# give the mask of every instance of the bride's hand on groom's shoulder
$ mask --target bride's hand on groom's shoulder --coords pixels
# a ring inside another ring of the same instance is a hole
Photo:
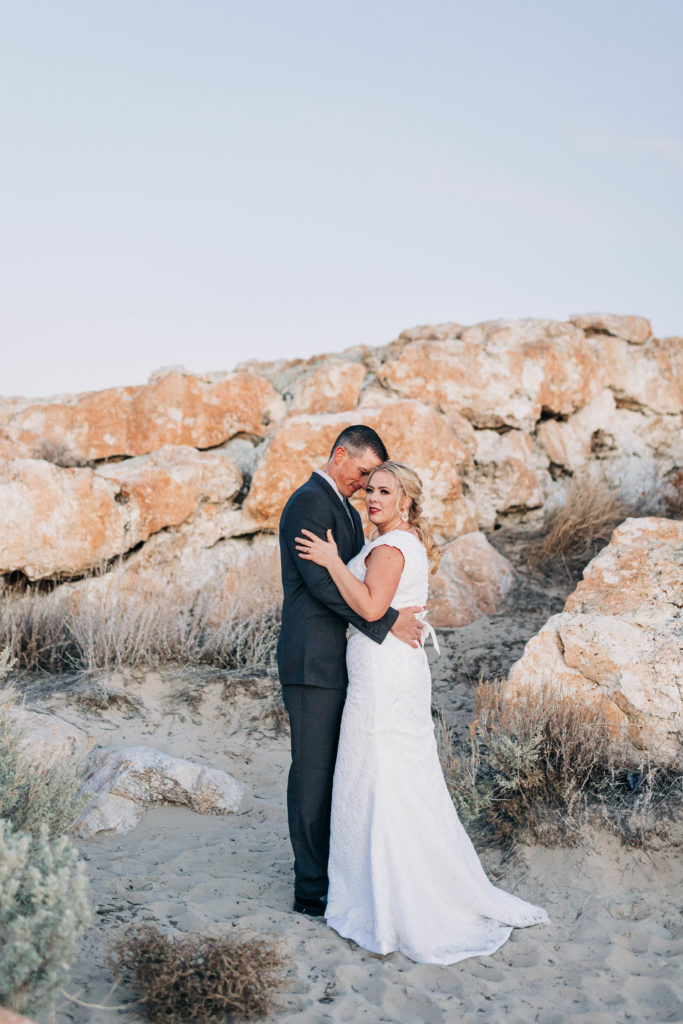
[[[314,562],[319,565],[328,568],[339,558],[338,549],[331,530],[327,530],[327,540],[323,540],[307,529],[301,529],[302,536],[296,536],[295,541],[296,548],[300,558]]]

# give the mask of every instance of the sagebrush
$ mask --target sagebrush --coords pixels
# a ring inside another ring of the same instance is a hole
[[[666,817],[680,805],[681,775],[649,764],[634,768],[626,754],[620,737],[616,735],[604,704],[586,702],[551,685],[521,690],[512,698],[504,696],[504,680],[480,683],[475,695],[475,717],[469,727],[470,749],[466,754],[458,751],[442,715],[437,722],[437,733],[446,782],[460,816],[501,842],[528,841],[549,845],[580,843],[588,823],[599,821],[613,829],[626,844],[640,845],[654,834],[662,834]]]
[[[269,670],[275,667],[277,635],[279,631],[281,594],[279,574],[272,558],[260,556],[247,560],[231,592],[227,593],[223,582],[206,585],[191,592],[172,587],[149,589],[133,588],[122,573],[115,572],[92,581],[87,592],[62,586],[46,594],[33,587],[20,594],[6,592],[0,601],[0,645],[6,645],[21,670],[51,673],[160,666],[164,664],[209,665],[227,669],[254,668]]]
[[[561,561],[572,571],[581,570],[601,547],[608,543],[615,528],[629,515],[637,512],[601,477],[585,472],[576,472],[573,477],[563,504],[546,517],[542,535],[526,547],[530,565],[547,569],[553,562]]]
[[[22,1013],[34,1013],[51,1003],[55,992],[67,976],[69,966],[77,954],[80,937],[91,918],[87,895],[87,883],[74,846],[66,836],[49,839],[47,827],[43,826],[36,839],[26,833],[15,832],[8,822],[0,820],[0,1003]]]
[[[202,1024],[227,1018],[248,1019],[265,1015],[271,1010],[276,993],[283,987],[285,959],[276,945],[258,938],[220,937],[192,935],[174,939],[165,935],[155,926],[147,925],[125,936],[114,945],[111,958],[113,971],[128,975],[142,995],[141,1008],[150,1020],[175,1024]]]
[[[36,759],[27,751],[21,721],[21,711],[14,689],[6,686],[0,689],[0,818],[10,822],[15,830],[27,832],[36,840],[44,826],[47,830],[48,837],[53,838],[70,829],[86,801],[79,793],[80,783],[76,769],[69,761],[53,762]]]

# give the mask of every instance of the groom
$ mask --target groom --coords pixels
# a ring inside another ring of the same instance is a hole
[[[342,713],[348,681],[345,657],[347,623],[351,623],[372,640],[381,644],[389,631],[412,647],[418,647],[421,626],[415,614],[420,608],[389,609],[383,618],[373,623],[362,619],[344,602],[326,569],[298,557],[294,540],[304,527],[325,539],[327,528],[332,530],[341,558],[347,563],[364,545],[360,516],[347,499],[365,485],[370,471],[389,458],[384,444],[373,429],[361,424],[346,428],[335,441],[327,464],[291,495],[282,513],[279,532],[284,599],[277,655],[283,698],[290,719],[292,762],[288,780],[287,801],[290,836],[294,854],[295,889],[293,910],[314,916],[323,916],[328,883],[327,870],[332,782]]]

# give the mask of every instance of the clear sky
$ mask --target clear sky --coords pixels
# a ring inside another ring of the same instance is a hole
[[[181,363],[194,371],[229,369],[242,359],[305,356],[361,343],[382,344],[416,323],[528,316],[564,318],[571,313],[597,310],[648,315],[658,335],[683,333],[683,4],[678,0],[239,0],[27,0],[3,5],[0,20],[1,192],[0,393],[37,395],[141,382],[158,366]]]

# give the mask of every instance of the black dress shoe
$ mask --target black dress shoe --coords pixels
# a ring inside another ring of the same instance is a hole
[[[324,916],[326,906],[326,902],[322,899],[310,898],[295,898],[293,908],[295,912],[315,917],[320,917]]]

